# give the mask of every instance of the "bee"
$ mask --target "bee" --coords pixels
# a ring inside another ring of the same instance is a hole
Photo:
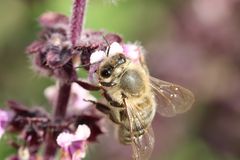
[[[118,134],[119,140],[122,144],[131,145],[132,147],[134,160],[146,160],[150,158],[154,145],[154,135],[151,124],[156,113],[157,112],[164,116],[169,117],[176,115],[176,114],[185,112],[191,107],[194,101],[194,96],[192,92],[178,85],[163,81],[150,76],[143,55],[140,58],[139,63],[133,63],[133,61],[122,53],[116,53],[116,54],[108,56],[101,61],[96,71],[97,84],[102,88],[104,96],[110,105],[105,106],[98,103],[96,106],[99,110],[108,115],[111,120],[118,126]]]

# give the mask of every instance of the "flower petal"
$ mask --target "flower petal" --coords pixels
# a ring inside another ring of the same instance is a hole
[[[89,93],[90,92],[86,90],[76,83],[72,83],[71,90],[70,100],[69,103],[70,107],[76,109],[81,110],[85,109],[91,105],[93,104],[84,100],[84,99],[88,100],[92,100],[94,101],[97,99]]]
[[[56,141],[57,141],[57,144],[63,148],[66,149],[71,145],[74,139],[74,134],[69,133],[65,132],[63,132],[59,134]]]
[[[77,141],[84,141],[88,139],[90,135],[91,132],[89,127],[87,125],[83,124],[84,125],[79,125],[75,133],[74,140]]]
[[[44,91],[44,95],[52,106],[56,106],[55,105],[58,95],[58,88],[60,88],[56,85],[58,84],[51,86],[47,87]]]
[[[79,150],[77,151],[73,154],[72,160],[80,160],[86,156],[86,152],[84,151]]]
[[[124,53],[126,56],[127,57],[134,61],[135,63],[135,61],[139,61],[140,56],[141,52],[140,46],[133,44],[126,44],[122,47],[124,48]]]
[[[81,111],[92,105],[92,103],[84,101],[84,99],[89,100],[96,100],[96,98],[89,93],[89,91],[83,88],[78,84],[76,83],[72,83],[71,87],[71,91],[69,100],[68,104],[69,112],[72,112],[72,109],[76,110]],[[49,103],[53,106],[55,106],[58,94],[58,88],[59,90],[58,84],[51,86],[45,89],[44,94],[47,99],[48,99]]]
[[[123,47],[118,43],[117,42],[113,42],[110,46],[109,52],[109,56],[115,55],[115,54],[119,53],[123,53]]]
[[[106,53],[103,51],[95,51],[95,52],[91,54],[90,60],[90,64],[97,63],[95,62],[100,62],[102,60],[106,57]]]
[[[5,129],[10,121],[12,119],[13,115],[11,112],[5,111],[0,109],[0,139],[2,137],[5,131]]]

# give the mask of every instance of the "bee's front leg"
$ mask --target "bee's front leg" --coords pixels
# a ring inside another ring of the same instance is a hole
[[[102,103],[90,100],[84,100],[92,103],[93,103],[99,111],[109,116],[109,117],[113,122],[117,124],[121,124],[121,117],[119,111],[120,110],[116,110]]]
[[[81,80],[75,80],[74,82],[78,84],[83,88],[90,91],[96,91],[100,90],[100,87],[95,85],[93,85],[85,81]]]

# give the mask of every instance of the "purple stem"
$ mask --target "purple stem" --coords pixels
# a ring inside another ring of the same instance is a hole
[[[84,17],[86,5],[86,0],[74,0],[73,7],[71,23],[70,30],[70,39],[73,46],[75,46],[78,40],[81,35],[84,21]]]
[[[67,110],[67,106],[70,94],[71,88],[71,83],[63,81],[61,82],[60,83],[60,87],[58,93],[57,103],[55,109],[53,117],[53,121],[57,123],[64,119]],[[53,160],[56,158],[54,158],[56,153],[57,147],[56,139],[59,133],[58,131],[50,130],[49,129],[46,139],[47,145],[46,147],[44,160]]]
[[[71,18],[70,31],[70,39],[73,47],[74,47],[81,35],[83,26],[84,14],[86,6],[86,0],[75,0],[73,4],[72,19]],[[69,83],[69,81],[61,81],[58,96],[57,103],[55,108],[53,120],[56,121],[60,120],[64,118],[67,110],[67,106],[71,90],[71,83]],[[56,139],[58,132],[54,131],[49,131],[49,133],[47,136],[47,142],[44,159],[47,160],[53,160],[55,156],[57,148]],[[64,71],[69,74],[70,80],[71,82],[72,78],[76,81],[76,74],[74,69],[72,65],[71,65],[70,69],[68,64]]]
[[[65,115],[67,111],[67,105],[69,100],[71,89],[71,83],[74,81],[76,81],[77,77],[76,71],[74,69],[71,61],[63,67],[63,71],[68,75],[68,79],[67,81],[65,80],[60,81],[60,87],[58,93],[57,104],[56,104],[54,113],[53,118],[54,123],[61,123],[62,120],[64,120]],[[58,135],[61,132],[53,130],[49,130],[48,133],[46,140],[47,144],[45,152],[45,155],[44,159],[47,160],[54,160],[54,159],[56,152],[58,145],[57,147],[56,139]]]
[[[47,135],[46,140],[47,145],[46,146],[44,156],[44,160],[52,160],[56,159],[54,158],[57,150],[56,149],[57,147],[56,140],[53,139],[55,138],[53,133],[51,132],[50,131]]]
[[[65,114],[67,110],[67,106],[70,94],[71,88],[71,84],[67,83],[61,83],[60,86],[59,90],[58,99],[55,110],[54,115],[54,119],[56,120],[61,119],[65,117]]]

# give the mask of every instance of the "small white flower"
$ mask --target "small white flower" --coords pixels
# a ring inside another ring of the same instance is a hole
[[[110,46],[109,52],[109,56],[115,55],[115,54],[119,53],[123,53],[123,47],[118,43],[117,42],[113,42]]]
[[[91,54],[90,60],[90,64],[93,64],[99,62],[105,58],[106,57],[106,53],[103,51],[95,51],[95,52]]]
[[[86,125],[79,125],[75,133],[74,141],[75,139],[75,141],[82,140],[87,140],[85,139],[89,138],[91,132],[89,127]]]
[[[88,126],[83,124],[84,125],[79,125],[77,129],[74,133],[63,132],[59,134],[56,140],[58,145],[63,148],[63,152],[65,152],[63,159],[67,159],[69,158],[73,160],[80,160],[80,159],[85,157],[86,153],[87,144],[87,140],[90,136],[91,132],[89,127]]]
[[[67,132],[63,132],[59,134],[56,140],[58,145],[61,147],[65,149],[67,149],[67,147],[69,147],[72,143],[73,137],[74,139],[74,134],[72,134]]]

